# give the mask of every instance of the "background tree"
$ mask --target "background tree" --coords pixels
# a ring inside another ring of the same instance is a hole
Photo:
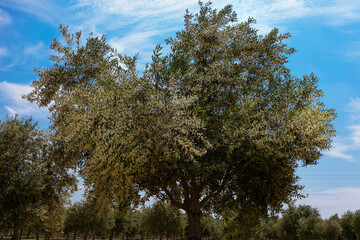
[[[37,209],[37,213],[32,219],[28,227],[28,231],[35,233],[36,240],[40,240],[40,234],[44,236],[45,240],[49,240],[53,234],[61,234],[64,228],[65,214],[65,209],[64,204],[62,201],[59,205],[52,205],[50,209],[49,206],[43,206],[39,209]]]
[[[118,236],[122,233],[123,233],[125,229],[126,213],[126,212],[121,209],[114,209],[113,211],[114,221],[114,225],[110,232],[109,240],[111,240],[115,237],[113,236]]]
[[[89,234],[93,234],[94,237],[99,236],[103,237],[103,236],[107,235],[114,226],[114,215],[110,207],[102,207],[100,210],[96,205],[94,199],[88,198],[86,200],[78,203],[74,204],[74,210],[70,212],[74,214],[73,216],[70,215],[68,219],[73,221],[76,223],[72,227],[73,231],[75,231],[74,236],[75,237],[77,231],[83,235],[83,239],[86,240],[89,236]]]
[[[259,238],[262,239],[270,239],[274,240],[276,239],[280,239],[279,234],[280,231],[279,226],[279,219],[275,217],[270,218],[266,219],[263,221],[261,221],[258,231]]]
[[[346,240],[344,239],[351,240],[356,240],[356,236],[354,232],[352,227],[353,215],[354,215],[353,212],[349,211],[347,211],[347,212],[343,214],[340,220],[340,222],[342,229],[341,239]]]
[[[252,239],[255,237],[256,231],[260,223],[260,219],[251,215],[240,213],[233,211],[228,211],[224,213],[223,214],[223,221],[224,227],[223,231],[225,239],[233,240],[237,239],[241,240]]]
[[[354,212],[352,217],[351,224],[352,230],[356,236],[356,239],[360,239],[360,210],[356,210],[358,211]]]
[[[201,226],[202,234],[202,238],[207,239],[221,239],[222,237],[223,229],[223,225],[221,220],[212,218],[211,216],[203,216],[201,220]]]
[[[126,237],[126,239],[130,239],[132,240],[135,236],[139,234],[140,231],[142,231],[140,223],[141,213],[138,211],[131,211],[126,215],[124,231],[124,235],[122,235]]]
[[[0,212],[1,222],[7,225],[13,232],[12,240],[16,240],[19,236],[21,228],[25,226],[35,214],[37,208],[41,206],[41,195],[43,187],[42,177],[39,171],[42,153],[45,143],[45,135],[36,126],[31,119],[28,120],[20,119],[16,116],[11,118],[7,117],[4,122],[0,122]]]
[[[61,228],[62,218],[60,213],[64,202],[69,197],[68,193],[74,180],[72,176],[65,169],[56,167],[52,158],[54,155],[51,149],[55,148],[55,142],[51,141],[51,137],[46,132],[39,129],[32,119],[23,119],[16,117],[7,117],[4,122],[0,122],[0,220],[2,224],[13,231],[12,239],[17,239],[22,230],[41,223],[44,231],[49,232]],[[59,215],[55,221],[49,216],[55,213]]]
[[[146,191],[146,198],[153,196],[170,201],[172,205],[185,211],[188,217],[188,231],[190,240],[201,238],[200,221],[202,213],[207,211],[221,213],[227,208],[258,217],[266,214],[269,210],[278,211],[284,202],[300,194],[295,171],[299,164],[306,165],[316,164],[322,150],[330,148],[330,139],[334,134],[331,122],[335,116],[333,110],[328,110],[320,100],[323,94],[317,87],[318,78],[312,74],[300,78],[293,76],[285,65],[288,55],[295,51],[284,43],[290,34],[279,34],[277,28],[262,37],[251,25],[255,20],[238,23],[231,6],[227,6],[219,11],[211,8],[210,3],[204,4],[200,2],[200,12],[194,15],[186,11],[184,30],[177,33],[175,38],[166,40],[171,49],[169,54],[162,55],[160,46],[156,47],[152,60],[141,77],[137,74],[136,59],[120,55],[106,44],[105,37],[89,37],[84,46],[80,44],[81,33],[68,34],[66,27],[61,29],[66,44],[62,45],[58,40],[54,39],[51,47],[58,55],[52,57],[54,67],[38,70],[39,79],[33,82],[34,91],[27,96],[28,100],[45,107],[53,100],[51,110],[54,134],[66,142],[66,151],[74,157],[69,165],[79,165],[86,184],[99,199],[106,199],[136,204],[140,197],[139,192]]]
[[[322,220],[319,215],[313,214],[309,215],[311,216],[301,217],[299,218],[297,224],[297,236],[299,240],[317,240],[322,238],[323,223]]]
[[[342,232],[342,229],[340,224],[340,220],[337,215],[334,215],[330,217],[330,218],[324,221],[323,222],[323,229],[321,230],[323,239],[326,240],[335,240],[339,239]]]
[[[280,239],[295,240],[303,239],[307,237],[312,238],[317,234],[315,225],[321,220],[320,215],[317,209],[307,205],[302,205],[296,206],[292,203],[288,205],[288,208],[282,211],[282,217],[279,221],[280,234]]]
[[[184,228],[182,225],[183,223],[181,219],[181,215],[178,209],[176,209],[168,204],[161,201],[156,201],[152,206],[145,209],[144,210],[141,216],[141,227],[145,232],[147,236],[151,236],[156,237],[161,239],[164,237],[168,238],[180,236]]]
[[[75,240],[79,227],[79,221],[78,223],[79,214],[79,210],[80,206],[79,203],[74,203],[74,204],[67,208],[66,211],[66,215],[64,223],[64,228],[63,230],[67,240],[69,240],[69,237],[70,233],[73,233],[73,240]]]

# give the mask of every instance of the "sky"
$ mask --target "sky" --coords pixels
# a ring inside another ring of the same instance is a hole
[[[298,168],[297,174],[301,177],[300,184],[304,185],[303,194],[308,194],[307,198],[298,201],[299,204],[308,204],[318,208],[324,219],[336,213],[341,215],[346,211],[360,209],[360,0],[229,0],[227,1],[214,1],[213,6],[219,9],[230,3],[238,15],[239,22],[251,17],[258,21],[254,26],[263,35],[276,26],[282,33],[290,32],[292,36],[287,42],[288,46],[296,48],[297,52],[290,56],[288,66],[295,76],[313,73],[320,78],[318,86],[324,93],[323,101],[328,108],[335,109],[338,116],[334,123],[337,134],[333,139],[331,151],[323,151],[323,156],[316,166]],[[21,97],[32,90],[30,83],[37,77],[32,70],[51,66],[49,59],[50,53],[49,46],[52,38],[60,38],[59,24],[68,25],[71,32],[80,31],[86,36],[91,32],[96,35],[106,34],[108,42],[121,52],[131,56],[139,53],[138,67],[140,71],[151,58],[152,51],[157,44],[165,45],[164,39],[175,36],[176,32],[183,28],[183,18],[186,8],[195,13],[199,8],[196,0],[79,0],[0,0],[0,120],[4,120],[5,116],[17,114],[25,118],[32,117],[39,122],[40,127],[45,128],[49,126],[47,108],[38,109],[37,105],[29,103]],[[77,200],[81,198],[81,191],[76,193],[73,199]]]

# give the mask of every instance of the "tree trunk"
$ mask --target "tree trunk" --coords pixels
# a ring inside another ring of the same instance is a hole
[[[19,238],[17,239],[21,240],[22,235],[23,231],[22,228],[20,231]]]
[[[201,238],[201,231],[200,224],[201,212],[200,208],[195,211],[187,211],[188,221],[188,239],[191,240],[200,240]]]
[[[109,240],[113,240],[115,232],[113,231],[111,231],[109,238]]]
[[[84,237],[84,238],[82,239],[87,240],[88,234],[88,232],[89,231],[85,232]]]
[[[19,236],[19,229],[15,229],[13,232],[11,240],[18,240]]]
[[[39,240],[39,231],[40,230],[36,229],[36,240]]]
[[[69,232],[67,232],[66,235],[66,240],[69,240]]]
[[[74,233],[73,240],[76,240],[76,236],[77,232],[75,229]]]

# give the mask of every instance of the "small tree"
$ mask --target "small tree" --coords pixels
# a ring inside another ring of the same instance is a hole
[[[299,240],[316,240],[321,239],[323,227],[323,223],[321,217],[314,214],[311,215],[306,217],[302,217],[298,220],[297,235]]]
[[[343,214],[340,220],[340,222],[342,229],[341,239],[344,240],[356,240],[356,236],[352,226],[354,212],[348,211],[347,212]]]
[[[123,233],[125,229],[126,217],[126,212],[121,209],[114,209],[113,213],[114,219],[114,225],[110,232],[109,240],[111,240],[115,237],[113,236],[118,236],[122,233]]]
[[[318,234],[317,236],[316,225],[321,220],[320,215],[317,209],[307,205],[299,205],[298,207],[291,203],[288,206],[288,208],[282,211],[282,217],[279,222],[279,231],[280,239],[287,240],[293,240],[306,239],[307,237],[312,238],[319,238]]]
[[[127,215],[125,220],[124,235],[127,238],[125,239],[130,239],[132,240],[141,230],[140,223],[141,213],[138,211],[129,211]]]
[[[356,239],[360,239],[360,210],[355,211],[352,217],[351,224],[351,228],[353,232],[356,236]]]
[[[261,222],[260,226],[258,231],[259,231],[258,235],[259,235],[261,239],[271,239],[275,240],[276,239],[280,239],[279,234],[279,219],[274,217],[266,219],[265,220]]]
[[[181,216],[179,210],[174,208],[169,204],[159,201],[158,201],[150,207],[145,209],[142,214],[141,219],[141,228],[144,229],[145,233],[150,236],[156,237],[160,237],[161,240],[164,235],[167,239],[173,237],[180,236],[183,228],[182,226],[183,222],[181,220]]]
[[[338,218],[337,214],[333,216],[323,222],[322,236],[324,240],[335,240],[339,239],[342,232],[342,230],[339,218]]]
[[[218,219],[215,219],[210,216],[203,216],[202,220],[201,221],[202,237],[206,239],[221,239],[223,232],[223,228],[222,221]]]

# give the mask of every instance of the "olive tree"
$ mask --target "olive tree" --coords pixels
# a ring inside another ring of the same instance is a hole
[[[98,198],[135,205],[142,196],[138,193],[145,192],[145,198],[152,197],[169,200],[171,204],[187,213],[190,239],[201,239],[200,219],[203,212],[222,212],[228,208],[258,216],[264,215],[270,210],[277,211],[290,198],[299,196],[296,169],[299,165],[315,165],[321,154],[321,150],[329,148],[334,131],[331,123],[336,115],[320,101],[323,94],[317,86],[318,78],[313,74],[295,77],[286,66],[288,55],[294,52],[294,48],[288,48],[285,42],[290,34],[280,34],[276,28],[262,37],[253,26],[253,18],[238,24],[236,14],[229,5],[218,11],[209,4],[200,3],[200,12],[194,15],[186,11],[184,29],[166,41],[171,51],[164,54],[160,45],[155,48],[152,60],[141,75],[136,68],[136,57],[130,57],[119,54],[106,43],[106,37],[90,36],[84,45],[81,44],[81,33],[69,34],[67,27],[61,27],[64,41],[53,40],[51,48],[56,54],[50,57],[55,65],[37,71],[39,78],[32,83],[34,89],[26,98],[40,106],[50,106],[53,133],[66,141],[66,152],[71,154],[70,163],[81,166],[81,173],[87,185]]]
[[[67,193],[74,180],[68,172],[63,168],[55,167],[52,160],[54,155],[52,149],[57,148],[55,141],[51,141],[51,137],[45,131],[38,128],[36,123],[29,119],[23,119],[16,116],[12,117],[7,117],[4,121],[0,121],[0,217],[1,227],[5,227],[9,230],[13,231],[12,240],[19,239],[19,235],[23,229],[41,225],[48,232],[56,231],[61,228],[62,221],[61,213],[62,205],[69,195]],[[54,212],[60,216],[53,220],[50,219]]]
[[[140,221],[141,229],[145,232],[147,236],[159,237],[161,240],[165,236],[167,239],[171,237],[176,237],[181,235],[184,228],[183,223],[181,218],[181,214],[178,209],[176,209],[169,204],[161,201],[157,201],[150,207],[144,209],[141,215]]]

